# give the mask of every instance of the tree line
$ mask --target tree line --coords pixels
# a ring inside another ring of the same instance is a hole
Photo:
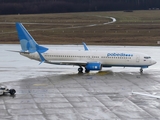
[[[160,8],[160,0],[0,0],[0,14],[25,14],[44,13],[51,13],[78,12],[101,11],[110,11],[129,10],[140,10],[155,9]]]

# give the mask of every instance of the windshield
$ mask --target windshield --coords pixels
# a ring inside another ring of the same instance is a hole
[[[143,57],[146,59],[151,59],[151,57],[147,56]]]

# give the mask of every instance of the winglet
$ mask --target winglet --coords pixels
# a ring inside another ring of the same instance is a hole
[[[84,42],[82,42],[84,47],[84,50],[87,51],[89,50],[87,46]]]

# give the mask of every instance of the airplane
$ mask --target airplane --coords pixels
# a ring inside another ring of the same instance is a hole
[[[104,67],[138,67],[140,68],[140,72],[143,72],[143,69],[148,67],[156,63],[156,61],[154,60],[148,55],[141,53],[137,52],[133,52],[113,51],[92,51],[88,49],[87,45],[83,42],[84,47],[84,51],[74,50],[52,50],[46,47],[39,45],[30,34],[23,25],[22,23],[17,22],[16,24],[16,28],[21,47],[21,51],[18,52],[23,56],[27,57],[34,60],[40,61],[40,65],[42,63],[54,64],[59,65],[68,65],[79,66],[78,71],[80,73],[82,73],[84,68],[86,73],[90,72],[91,71],[101,71],[103,66]]]
[[[149,97],[153,97],[154,98],[160,99],[160,96],[148,94],[137,92],[133,92],[132,90],[132,94],[145,96]]]

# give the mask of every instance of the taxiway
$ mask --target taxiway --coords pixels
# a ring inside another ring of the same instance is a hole
[[[145,120],[147,119],[152,120],[156,120],[160,119],[160,100],[158,99],[145,96],[137,95],[132,94],[132,91],[160,96],[160,74],[159,63],[155,64],[154,66],[144,70],[143,74],[139,74],[139,69],[129,68],[111,68],[105,69],[100,72],[93,72],[86,74],[77,74],[76,68],[71,66],[63,66],[45,65],[39,66],[38,63],[25,58],[16,53],[7,53],[13,55],[5,55],[2,49],[1,54],[2,55],[0,72],[1,76],[1,85],[5,85],[9,88],[14,88],[17,92],[15,96],[6,95],[4,96],[0,96],[0,120],[54,120],[58,119],[71,120],[80,119],[86,120],[90,119],[119,120]],[[159,55],[159,47],[131,47],[128,49],[132,50],[134,49],[138,51],[140,50],[145,53],[151,55],[158,63],[160,58]],[[117,47],[117,49],[126,49],[126,47]],[[10,48],[17,49],[17,46],[11,46]],[[108,49],[114,49],[115,46],[106,48]],[[1,49],[7,47],[4,44]],[[102,49],[106,49],[104,46],[100,48]],[[70,47],[67,48],[71,49]]]

